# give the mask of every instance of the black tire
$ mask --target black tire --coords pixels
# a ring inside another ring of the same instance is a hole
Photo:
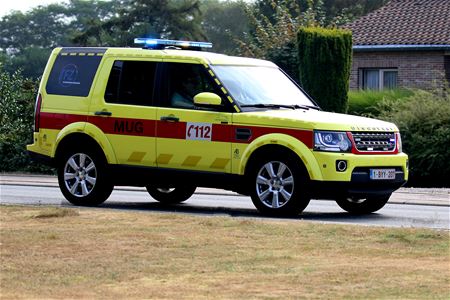
[[[253,203],[260,213],[265,215],[279,217],[297,216],[306,208],[311,199],[307,189],[309,178],[300,160],[288,152],[282,151],[276,151],[258,158],[251,165],[248,175],[249,184],[251,188],[250,195]],[[273,171],[268,171],[272,168]]]
[[[108,177],[106,169],[107,165],[106,160],[103,155],[92,149],[83,149],[80,147],[71,145],[73,149],[65,150],[59,157],[58,162],[58,180],[61,191],[65,198],[72,204],[80,206],[95,206],[99,205],[108,199],[114,187]],[[89,147],[87,145],[83,148]]]
[[[173,188],[154,187],[149,185],[145,187],[150,195],[150,196],[159,202],[166,204],[175,204],[183,202],[187,200],[195,193],[196,187],[192,186],[181,186]]]
[[[364,199],[353,198],[349,197],[345,197],[337,199],[336,202],[341,208],[348,212],[352,214],[359,214],[357,215],[365,214],[369,214],[379,210],[384,207],[390,198],[391,194],[387,194],[385,195],[368,197]]]

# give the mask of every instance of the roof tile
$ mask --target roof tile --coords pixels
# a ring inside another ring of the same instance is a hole
[[[345,28],[352,30],[353,34],[353,45],[450,45],[450,0],[392,0],[384,6],[364,16],[345,26]]]

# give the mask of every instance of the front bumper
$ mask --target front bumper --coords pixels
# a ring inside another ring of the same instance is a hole
[[[364,198],[369,196],[384,195],[389,194],[401,187],[408,181],[408,157],[405,153],[393,154],[363,155],[358,155],[347,153],[313,152],[315,157],[321,170],[322,178],[311,178],[311,188],[312,198],[317,199],[335,199],[341,197],[351,197]],[[370,180],[370,169],[396,169],[396,175],[394,180]],[[347,169],[341,172],[336,169],[336,161],[344,160],[347,164]]]
[[[331,181],[311,181],[311,197],[315,199],[335,199],[345,197],[366,198],[372,196],[377,196],[390,194],[402,186],[406,183],[405,174],[401,167],[395,167],[396,173],[395,179],[387,180],[371,180],[369,174],[371,168],[378,168],[376,167],[358,167],[353,170],[351,177],[351,181],[347,182]]]
[[[408,180],[408,169],[407,165],[408,157],[405,153],[386,155],[381,154],[375,155],[359,155],[348,153],[336,153],[312,151],[317,162],[317,166],[320,168],[321,178],[311,178],[312,180],[325,181],[331,181],[348,182],[352,181],[353,171],[358,168],[401,168],[404,174],[404,179]],[[338,172],[336,169],[336,162],[339,160],[343,160],[347,162],[347,169],[343,172]]]

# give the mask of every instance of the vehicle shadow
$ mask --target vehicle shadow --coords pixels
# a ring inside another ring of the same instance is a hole
[[[191,205],[188,203],[184,203],[176,205],[167,205],[156,202],[121,202],[116,201],[112,202],[106,202],[99,206],[98,209],[125,210],[168,213],[187,214],[210,216],[225,216],[251,218],[272,219],[299,220],[306,220],[330,222],[361,223],[369,221],[379,221],[391,219],[391,217],[378,213],[374,213],[366,215],[353,215],[343,211],[322,212],[307,210],[298,216],[292,217],[275,218],[271,216],[266,216],[259,213],[256,209],[250,208],[236,208],[212,206],[207,206]],[[67,202],[62,204],[64,206],[73,206]]]

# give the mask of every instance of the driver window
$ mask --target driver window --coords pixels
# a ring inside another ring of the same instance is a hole
[[[193,101],[194,96],[201,92],[209,92],[218,94],[209,75],[207,74],[202,66],[198,64],[176,63],[168,63],[169,77],[169,107],[193,109],[195,108]]]

